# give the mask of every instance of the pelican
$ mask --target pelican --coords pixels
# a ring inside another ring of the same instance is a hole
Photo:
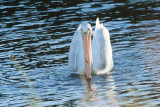
[[[112,49],[111,45],[109,32],[108,29],[103,26],[104,25],[99,23],[99,18],[97,18],[96,23],[95,30],[92,34],[92,28],[90,24],[86,22],[81,22],[81,23],[75,32],[72,39],[69,52],[69,57],[68,64],[72,70],[77,72],[78,74],[82,75],[86,75],[88,79],[92,78],[91,74],[104,74],[108,72],[112,69],[114,65],[113,62],[112,53]],[[93,36],[93,38],[91,41],[91,36]]]

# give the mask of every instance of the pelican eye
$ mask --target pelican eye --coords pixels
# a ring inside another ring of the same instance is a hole
[[[83,30],[81,28],[81,32],[83,35]]]

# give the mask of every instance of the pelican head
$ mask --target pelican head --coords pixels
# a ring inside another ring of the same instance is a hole
[[[92,55],[91,50],[91,40],[92,28],[90,24],[86,22],[82,22],[81,24],[80,31],[81,29],[81,34],[83,42],[84,54],[85,68],[85,72],[88,79],[92,78],[91,73],[91,53]]]

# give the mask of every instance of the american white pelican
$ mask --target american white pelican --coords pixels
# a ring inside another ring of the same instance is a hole
[[[70,47],[69,55],[69,59],[68,63],[70,67],[71,67],[73,71],[77,71],[78,73],[82,75],[84,74],[88,77],[86,78],[92,78],[91,73],[102,74],[106,73],[112,69],[114,64],[113,65],[112,53],[112,49],[110,39],[109,31],[103,26],[104,25],[99,23],[99,17],[98,19],[97,17],[95,30],[92,34],[92,28],[90,24],[86,22],[82,22],[79,26],[77,30],[75,31]],[[93,33],[93,39],[91,42],[91,37]]]

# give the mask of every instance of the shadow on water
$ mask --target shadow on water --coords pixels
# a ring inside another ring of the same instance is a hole
[[[160,27],[160,0],[107,0],[109,1],[101,0],[61,0],[57,1],[53,0],[48,1],[44,0],[12,0],[8,1],[2,0],[0,2],[0,51],[1,49],[0,58],[0,82],[1,86],[0,91],[0,106],[32,106],[36,105],[47,106],[125,106],[134,106],[138,107],[147,106],[160,106],[160,88],[159,84],[160,70],[160,47],[159,49],[160,33],[159,29]],[[72,37],[80,22],[81,21],[88,21],[94,29],[95,25],[95,21],[98,16],[101,22],[108,28],[110,32],[113,51],[114,68],[108,75],[97,75],[93,76],[93,81],[88,82],[84,77],[79,77],[79,75],[72,74],[67,65],[68,61],[68,53],[70,44]]]

